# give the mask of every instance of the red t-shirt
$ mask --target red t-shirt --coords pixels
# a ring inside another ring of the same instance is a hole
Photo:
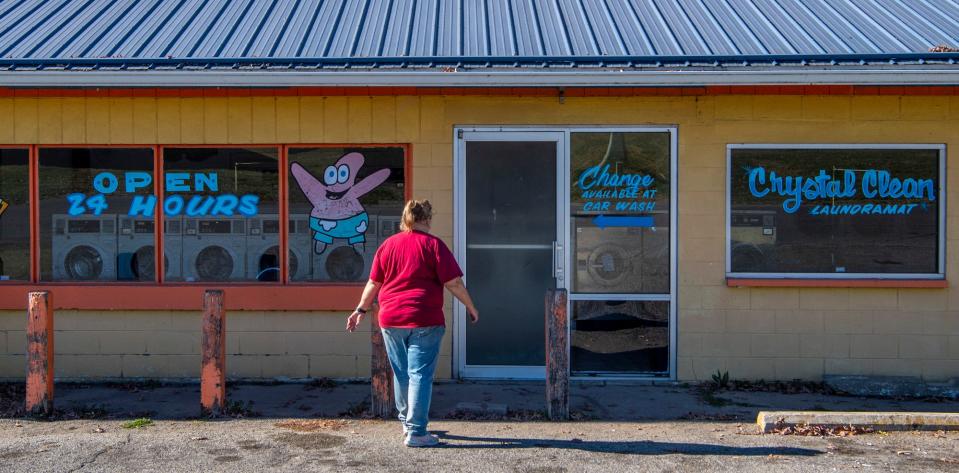
[[[381,327],[396,328],[408,328],[441,326],[445,325],[443,310],[443,294],[444,284],[463,275],[451,252],[442,240],[427,233],[416,231],[398,233],[385,240],[375,254],[370,275],[371,280],[382,284],[379,293],[379,322]]]

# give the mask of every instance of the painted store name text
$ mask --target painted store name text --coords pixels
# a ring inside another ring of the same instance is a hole
[[[652,175],[644,174],[620,174],[616,171],[610,172],[610,164],[591,167],[581,173],[578,182],[578,186],[581,192],[581,198],[585,201],[583,211],[610,211],[640,213],[648,213],[654,210],[656,204],[655,200],[657,190],[649,188],[655,185],[655,179]]]
[[[816,177],[798,176],[783,176],[774,171],[768,171],[763,167],[756,167],[748,171],[748,184],[750,193],[757,198],[763,198],[770,194],[788,197],[781,203],[786,213],[795,213],[805,201],[811,201],[821,199],[848,199],[856,197],[859,192],[865,199],[895,199],[936,201],[935,181],[931,179],[899,178],[894,176],[888,171],[871,169],[862,171],[844,170],[840,176],[834,177],[822,169]],[[891,203],[878,203],[852,204],[817,204],[809,210],[812,215],[868,214],[887,215],[908,215],[920,204],[909,202]],[[862,174],[861,181],[857,174]]]
[[[232,216],[237,214],[249,217],[258,214],[259,197],[255,195],[209,194],[219,192],[217,173],[187,173],[171,172],[165,174],[165,192],[173,194],[165,197],[163,203],[164,216],[184,215],[189,216]],[[152,187],[153,181],[152,174],[145,172],[127,172],[120,177],[110,172],[102,172],[95,176],[92,183],[95,194],[91,195],[76,193],[66,196],[70,205],[69,214],[75,216],[86,214],[100,215],[109,208],[106,196],[120,192],[128,194]],[[152,195],[134,195],[127,212],[129,216],[153,217],[157,202],[157,196]],[[180,195],[175,193],[196,193],[193,195]]]

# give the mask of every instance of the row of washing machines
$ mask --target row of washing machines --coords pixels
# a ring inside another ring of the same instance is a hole
[[[164,225],[165,280],[171,282],[278,281],[280,274],[278,256],[280,221],[278,215],[262,215],[255,217],[186,217],[166,218]],[[117,215],[85,216],[53,215],[52,277],[58,281],[153,281],[155,277],[154,219]],[[339,240],[319,255],[314,254],[312,231],[309,225],[309,214],[290,215],[289,228],[290,281],[362,281],[368,276],[375,251],[381,241],[399,231],[399,217],[371,216],[366,245],[359,250]]]

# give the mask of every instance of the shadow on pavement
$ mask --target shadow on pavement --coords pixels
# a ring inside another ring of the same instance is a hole
[[[754,456],[778,455],[783,456],[814,456],[823,454],[824,452],[812,449],[785,447],[740,447],[706,444],[647,441],[591,441],[576,439],[569,440],[551,439],[530,439],[464,436],[460,435],[452,435],[439,430],[436,434],[443,440],[451,440],[474,443],[462,444],[458,443],[454,444],[446,443],[442,444],[437,448],[454,449],[503,449],[548,448],[579,450],[590,452],[644,455],[664,455],[669,454],[702,455]]]

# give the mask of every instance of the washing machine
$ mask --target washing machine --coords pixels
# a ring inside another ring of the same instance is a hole
[[[280,281],[279,247],[280,221],[278,215],[264,215],[249,219],[248,224],[247,249],[247,279],[258,281]],[[291,215],[289,225],[289,274],[291,280],[309,280],[312,272],[312,232],[309,227],[309,215]]]
[[[183,217],[183,279],[188,282],[219,282],[247,280],[246,266],[247,256],[247,217]]]
[[[118,279],[122,281],[154,281],[156,276],[155,243],[155,222],[153,218],[122,216],[118,216],[117,265]]]
[[[165,218],[163,247],[165,256],[165,263],[164,280],[182,281],[184,277],[183,272],[183,218],[178,216]]]
[[[378,234],[380,243],[389,237],[400,232],[400,224],[402,220],[400,216],[378,216],[379,227]]]
[[[368,279],[374,255],[380,240],[379,232],[380,226],[379,217],[370,214],[365,244],[361,252],[356,249],[345,240],[337,239],[324,250],[323,254],[313,255],[313,279],[317,281],[334,282],[363,282]]]
[[[615,227],[601,228],[589,225],[582,225],[575,228],[575,262],[576,274],[574,291],[578,292],[601,293],[644,293],[669,291],[669,235],[667,227]]]
[[[117,277],[117,218],[115,214],[96,216],[79,216],[75,217],[63,214],[53,214],[52,219],[52,273],[54,281],[115,281]]]
[[[291,214],[289,224],[289,236],[288,243],[291,254],[289,275],[291,281],[309,281],[313,279],[313,238],[309,214]],[[296,264],[292,264],[295,260]]]

